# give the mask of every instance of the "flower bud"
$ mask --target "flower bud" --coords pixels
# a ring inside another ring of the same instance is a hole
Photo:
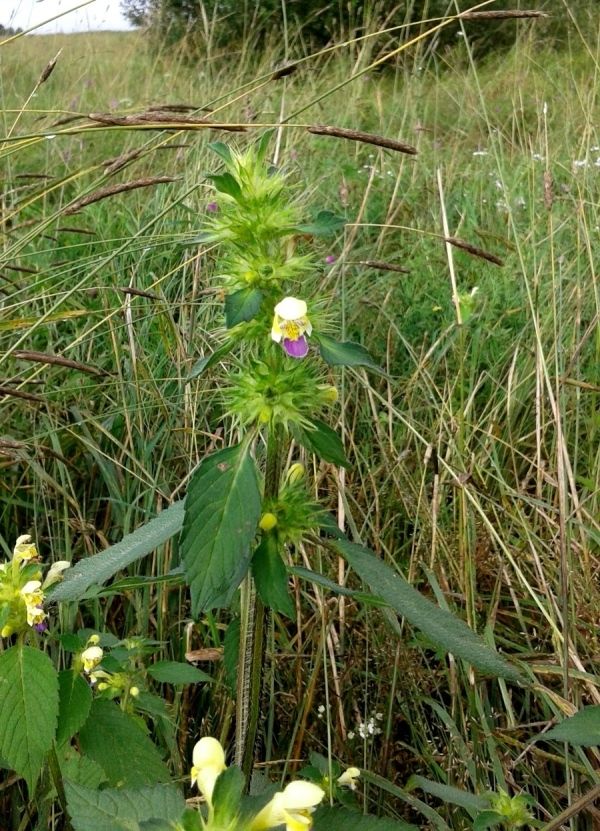
[[[129,691],[130,695],[135,698],[139,697],[140,692],[139,688],[136,686],[132,686]]]
[[[211,737],[203,737],[196,744],[193,750],[193,766],[191,770],[191,776],[192,784],[196,784],[210,806],[211,805],[212,795],[217,778],[226,768],[224,751],[219,741]]]
[[[360,775],[360,769],[353,767],[349,767],[337,780],[337,784],[340,786],[344,786],[348,787],[352,790],[356,790],[356,780]]]
[[[289,484],[295,484],[301,481],[304,477],[306,472],[303,464],[298,462],[293,464],[292,464],[288,471],[287,476],[287,480]]]
[[[277,526],[278,522],[277,517],[272,513],[268,512],[263,514],[259,522],[259,526],[263,531],[268,532],[272,530]]]

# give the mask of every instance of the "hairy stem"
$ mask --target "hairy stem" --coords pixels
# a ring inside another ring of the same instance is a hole
[[[261,690],[264,664],[265,627],[266,609],[257,594],[252,577],[249,573],[242,584],[241,595],[241,618],[237,686],[235,762],[243,771],[248,787],[252,769],[260,709]],[[269,500],[277,496],[279,490],[281,459],[280,435],[276,427],[271,426],[268,435],[264,493],[263,500]]]

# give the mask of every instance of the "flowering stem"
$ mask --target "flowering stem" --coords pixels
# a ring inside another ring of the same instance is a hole
[[[260,712],[261,691],[264,663],[265,626],[266,612],[264,605],[257,595],[253,577],[249,574],[242,583],[240,642],[238,665],[236,719],[235,763],[240,766],[248,787],[252,770],[257,729]],[[270,425],[268,435],[264,491],[263,502],[277,497],[279,489],[281,458],[281,442],[280,433],[276,426]]]

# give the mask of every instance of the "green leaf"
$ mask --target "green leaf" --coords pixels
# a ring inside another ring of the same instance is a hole
[[[314,813],[314,831],[417,831],[417,827],[406,822],[385,817],[378,817],[366,815],[361,812],[338,807],[321,807]]]
[[[263,298],[263,292],[254,287],[247,287],[226,296],[225,301],[225,315],[227,328],[232,328],[240,323],[249,321],[255,318],[259,311]]]
[[[240,803],[245,781],[242,771],[237,766],[231,766],[221,773],[216,781],[212,797],[214,816],[213,822],[216,829],[221,828],[235,827],[233,823],[239,811]]]
[[[363,366],[381,373],[381,369],[365,348],[359,344],[352,342],[338,342],[331,338],[322,334],[318,334],[318,340],[322,358],[331,366],[346,366],[350,367]]]
[[[237,587],[248,569],[250,561],[250,546],[255,536],[261,508],[261,499],[256,470],[247,445],[236,445],[213,454],[202,461],[190,481],[185,507],[184,525],[180,541],[180,550],[192,596],[192,613],[195,617],[203,611],[227,603],[227,598]]]
[[[75,831],[137,831],[143,827],[141,823],[152,821],[165,823],[162,827],[169,828],[169,823],[178,822],[184,813],[185,803],[180,793],[172,785],[158,785],[137,790],[124,789],[120,790],[109,789],[101,791],[89,789],[80,785],[66,781],[65,788],[68,809]]]
[[[325,461],[347,468],[351,466],[347,460],[341,440],[337,433],[324,422],[314,418],[311,423],[313,429],[304,429],[297,427],[293,430],[294,436],[303,447]]]
[[[255,152],[257,163],[263,164],[265,160],[270,143],[274,135],[275,131],[273,128],[267,130],[260,136],[256,145]]]
[[[157,681],[174,685],[189,684],[193,684],[201,682],[213,682],[214,678],[190,664],[186,663],[171,661],[160,661],[148,667],[148,674]]]
[[[563,741],[576,746],[592,747],[600,745],[600,705],[593,705],[582,708],[579,712],[563,721],[549,731],[538,737],[538,739]]]
[[[396,611],[435,643],[481,670],[514,681],[524,681],[518,671],[496,652],[487,646],[483,641],[464,621],[436,605],[422,595],[403,578],[378,558],[374,553],[363,547],[343,540],[336,540],[331,542],[373,592],[384,600]]]
[[[88,757],[80,755],[74,747],[67,745],[59,750],[59,762],[62,778],[83,786],[89,788],[96,789],[107,781],[106,775],[102,768],[98,764]]]
[[[80,728],[85,722],[88,717],[92,701],[92,692],[87,682],[78,674],[71,670],[64,670],[58,674],[59,692],[59,709],[56,741],[59,746],[69,740]]]
[[[235,177],[229,172],[225,172],[221,174],[213,174],[206,177],[212,181],[217,191],[227,194],[237,201],[241,201],[243,194],[239,183]]]
[[[490,804],[489,797],[482,795],[477,795],[452,786],[426,779],[426,778],[419,775],[412,775],[406,785],[406,790],[412,790],[415,788],[419,788],[425,792],[440,799],[446,804],[452,804],[463,808],[473,815],[489,808]]]
[[[252,571],[259,596],[265,606],[290,618],[295,618],[295,611],[288,590],[288,573],[282,558],[276,536],[273,532],[264,535],[252,558]]]
[[[66,572],[65,579],[48,593],[48,599],[52,601],[79,600],[91,585],[100,586],[116,573],[150,553],[180,531],[184,516],[184,500],[180,500],[162,511],[159,515],[126,536],[120,542],[97,554],[80,561]]]
[[[209,354],[201,358],[195,363],[186,379],[186,383],[195,379],[218,362],[233,349],[234,341],[229,340]]]
[[[317,584],[328,590],[338,594],[354,598],[366,604],[377,606],[387,606],[387,603],[374,595],[350,589],[337,583],[324,575],[306,568],[298,566],[293,566],[289,568],[289,572],[300,577],[300,578]]]
[[[104,771],[111,786],[124,786],[137,787],[169,780],[169,772],[158,750],[139,723],[123,711],[113,701],[97,699],[92,704],[89,718],[79,734],[79,739],[82,752],[98,763]]]
[[[0,758],[18,774],[25,778],[30,794],[32,794],[46,755],[50,749],[55,735],[58,711],[58,680],[56,671],[49,657],[38,649],[19,644],[0,654]]]
[[[228,166],[233,163],[233,158],[232,153],[228,145],[222,142],[216,141],[208,144],[209,149],[216,153],[225,163]]]
[[[499,825],[504,822],[506,818],[501,814],[492,810],[486,810],[479,814],[474,821],[473,826],[473,831],[484,831],[489,828]]]
[[[342,230],[346,222],[345,218],[339,216],[328,210],[320,210],[312,222],[296,226],[294,230],[315,236],[329,236],[334,235]]]

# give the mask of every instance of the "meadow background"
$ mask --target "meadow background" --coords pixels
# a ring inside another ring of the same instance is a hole
[[[456,612],[500,650],[516,659],[533,684],[524,690],[478,675],[440,652],[401,620],[401,638],[391,634],[382,612],[298,581],[294,585],[297,621],[275,617],[269,647],[263,754],[269,770],[296,769],[311,749],[372,771],[362,793],[369,809],[437,829],[470,827],[468,809],[450,804],[447,793],[410,776],[476,793],[492,788],[531,794],[537,819],[547,822],[599,781],[597,751],[539,740],[540,731],[586,704],[599,704],[600,388],[600,286],[597,275],[600,174],[598,19],[578,17],[565,2],[560,43],[549,43],[535,23],[506,21],[518,33],[514,46],[474,59],[467,24],[452,23],[453,40],[436,51],[430,35],[383,62],[413,31],[382,33],[375,27],[340,33],[339,46],[316,56],[287,29],[286,42],[221,44],[207,33],[199,56],[177,47],[159,48],[141,32],[22,37],[0,45],[2,203],[0,273],[0,542],[7,557],[18,533],[33,533],[46,558],[79,560],[113,544],[183,494],[190,471],[207,452],[228,442],[232,431],[211,373],[188,383],[192,365],[212,347],[211,334],[222,313],[219,286],[211,279],[215,254],[196,242],[214,190],[205,175],[219,167],[207,144],[217,138],[243,148],[273,124],[272,156],[310,203],[346,217],[345,232],[313,243],[321,262],[308,294],[334,290],[335,303],[327,310],[342,336],[366,345],[389,374],[385,378],[347,370],[339,380],[338,424],[352,467],[344,473],[327,464],[313,464],[315,491],[343,525],[431,598]],[[175,776],[186,777],[190,747],[200,733],[231,740],[235,711],[227,668],[221,659],[227,615],[191,620],[186,589],[143,579],[92,593],[81,605],[60,606],[62,631],[86,627],[159,641],[159,656],[183,661],[190,652],[217,683],[160,689],[171,705],[173,736],[163,737]],[[245,133],[123,125],[106,119],[142,113],[201,114],[209,107],[213,118],[247,126]],[[418,148],[416,157],[306,132],[310,124],[337,125],[402,140]],[[176,545],[170,541],[128,574],[165,576],[177,561]],[[361,588],[341,564],[302,547],[295,561]],[[598,827],[600,813],[590,802],[578,816],[579,828]],[[277,77],[281,60],[304,58],[293,74]],[[443,243],[447,235],[468,241],[476,252]],[[48,363],[35,353],[48,353],[76,363]],[[42,81],[44,68],[59,52],[55,69]],[[109,195],[125,182],[137,188]]]

